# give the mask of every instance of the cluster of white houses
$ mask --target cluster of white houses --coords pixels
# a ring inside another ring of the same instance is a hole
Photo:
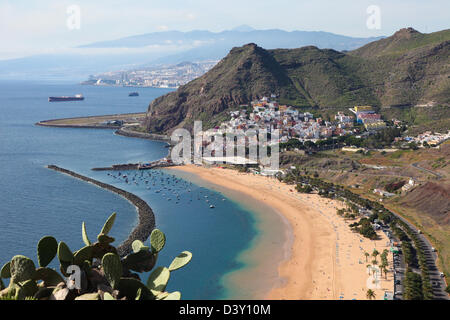
[[[265,97],[260,100],[251,103],[251,108],[243,105],[241,109],[231,112],[231,120],[222,123],[216,130],[223,133],[252,129],[259,130],[267,130],[268,133],[278,129],[280,133],[280,142],[286,142],[290,139],[295,138],[302,140],[314,140],[325,139],[334,136],[344,135],[353,133],[353,129],[355,118],[344,114],[340,112],[335,116],[335,122],[325,121],[321,118],[316,118],[309,112],[301,112],[289,106],[281,105],[276,101]]]
[[[425,132],[421,134],[414,138],[410,138],[412,142],[413,141],[420,145],[428,144],[430,146],[438,146],[444,142],[450,139],[450,130],[446,133],[433,133],[430,131]]]
[[[234,134],[240,131],[254,130],[255,132],[266,131],[271,134],[274,130],[279,130],[279,141],[267,141],[265,145],[277,144],[287,142],[291,139],[298,139],[302,141],[316,141],[322,139],[326,139],[335,136],[342,136],[355,133],[355,122],[363,123],[369,131],[382,129],[386,127],[385,123],[378,114],[376,114],[370,106],[362,107],[358,106],[351,110],[357,117],[339,112],[335,115],[334,121],[325,121],[321,118],[316,118],[309,112],[302,112],[290,106],[285,105],[281,105],[274,99],[276,98],[273,94],[271,98],[263,97],[262,99],[254,101],[249,105],[242,105],[239,109],[230,112],[231,119],[222,123],[214,129],[209,131],[206,135],[215,136],[221,136],[229,133]],[[221,149],[219,154],[226,154],[226,141],[219,141],[213,139],[203,143],[203,148],[207,147],[211,150],[219,150],[223,146],[223,153]],[[228,162],[233,163],[236,159],[232,161],[224,161],[227,159],[221,158],[219,162],[213,157],[208,159],[207,163],[221,163]],[[245,145],[252,139],[257,139],[256,135],[253,137],[247,137],[245,141],[237,142],[237,145]],[[249,164],[241,159],[238,162]],[[213,151],[212,156],[216,153]]]

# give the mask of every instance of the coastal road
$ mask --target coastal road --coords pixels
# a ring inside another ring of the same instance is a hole
[[[438,257],[434,251],[433,253],[433,248],[431,244],[427,238],[423,234],[419,232],[415,226],[402,217],[394,213],[394,215],[403,221],[410,227],[412,231],[418,238],[425,253],[427,266],[429,270],[430,274],[430,279],[432,283],[434,299],[439,300],[450,300],[449,296],[445,290],[447,285],[444,278],[441,277],[439,269],[437,268],[436,261]]]

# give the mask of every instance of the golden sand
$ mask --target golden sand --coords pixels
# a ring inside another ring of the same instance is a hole
[[[383,298],[385,291],[393,291],[393,274],[389,271],[386,280],[384,274],[377,277],[379,281],[374,281],[373,271],[369,271],[367,267],[374,258],[369,256],[367,263],[364,252],[372,253],[375,248],[380,253],[385,249],[389,249],[389,240],[383,232],[378,232],[380,240],[373,241],[351,231],[348,225],[355,221],[347,221],[336,214],[336,208],[342,208],[342,203],[321,197],[315,194],[301,194],[296,192],[293,186],[289,186],[274,179],[252,174],[241,173],[231,170],[216,168],[208,168],[189,165],[170,169],[183,171],[197,176],[201,179],[213,184],[232,190],[237,191],[264,203],[286,218],[290,224],[293,235],[292,245],[286,247],[288,259],[280,262],[278,272],[284,283],[281,287],[274,284],[265,298],[277,300],[283,299],[292,300],[353,300],[366,300],[366,293],[369,288],[374,291],[378,300]],[[388,269],[392,269],[392,256],[389,255],[389,265]]]

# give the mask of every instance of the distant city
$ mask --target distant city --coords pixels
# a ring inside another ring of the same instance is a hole
[[[91,75],[87,81],[81,83],[85,85],[108,86],[152,87],[159,88],[177,88],[203,75],[216,65],[218,61],[212,60],[196,62],[185,62],[174,65],[164,65],[153,67],[144,67],[137,69],[125,71],[113,71],[95,75]]]

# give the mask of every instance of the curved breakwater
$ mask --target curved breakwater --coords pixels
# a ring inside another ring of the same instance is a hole
[[[146,241],[155,227],[155,217],[153,211],[146,202],[137,196],[131,193],[113,186],[96,180],[79,174],[69,170],[53,165],[48,165],[47,168],[73,177],[78,179],[95,185],[99,187],[115,193],[126,199],[136,207],[138,214],[139,221],[137,226],[132,231],[127,239],[117,248],[118,254],[122,257],[130,253],[132,249],[132,242],[136,240]]]

